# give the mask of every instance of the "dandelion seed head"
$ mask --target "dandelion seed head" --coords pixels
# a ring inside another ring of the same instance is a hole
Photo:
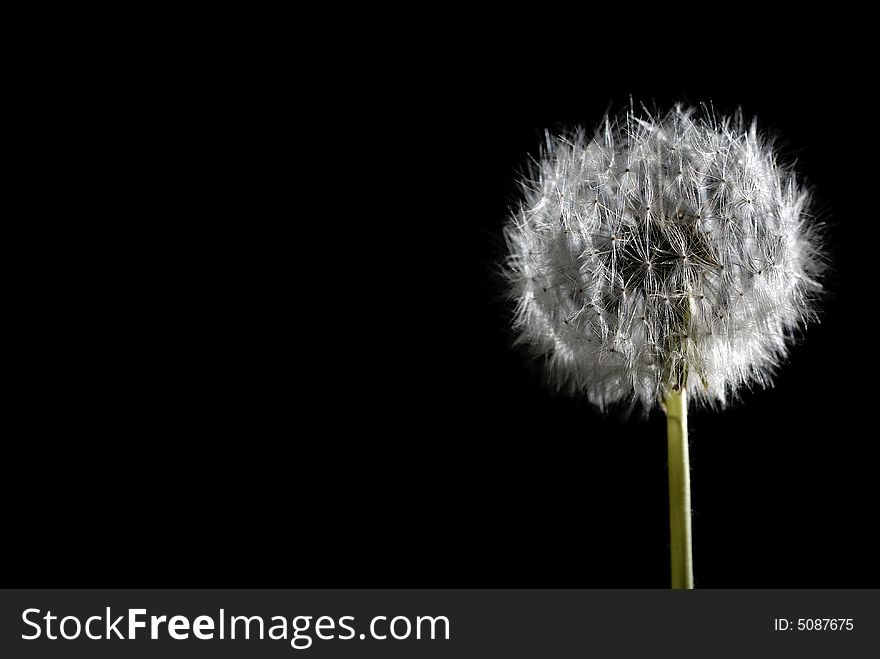
[[[523,199],[505,228],[509,253],[504,271],[515,306],[514,324],[520,340],[545,359],[548,377],[558,388],[583,394],[601,409],[616,403],[639,403],[648,411],[660,402],[666,387],[686,388],[695,402],[721,406],[742,387],[769,384],[795,333],[814,317],[824,262],[823,246],[809,209],[809,193],[790,170],[778,164],[773,150],[752,123],[746,130],[741,118],[716,118],[711,114],[677,106],[666,115],[607,119],[594,135],[579,131],[554,139],[548,136],[542,154],[523,183]]]

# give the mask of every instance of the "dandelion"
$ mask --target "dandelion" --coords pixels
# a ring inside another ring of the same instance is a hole
[[[732,119],[678,106],[665,115],[628,113],[619,120],[607,119],[595,136],[579,131],[553,140],[550,136],[524,185],[523,201],[505,228],[509,252],[505,272],[516,305],[514,323],[521,341],[545,360],[548,379],[559,388],[583,396],[603,410],[613,405],[639,406],[646,413],[658,405],[667,412],[669,440],[673,586],[692,587],[686,409],[688,397],[698,405],[721,407],[746,386],[768,386],[793,337],[815,314],[824,257],[821,239],[809,210],[809,193],[790,170],[778,164],[772,147],[758,132],[754,122],[746,129],[740,114]]]

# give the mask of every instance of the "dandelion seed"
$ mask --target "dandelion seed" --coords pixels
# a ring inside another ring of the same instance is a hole
[[[607,119],[594,139],[580,130],[548,144],[525,185],[525,198],[505,231],[509,249],[506,273],[516,306],[515,326],[521,341],[547,357],[548,378],[558,387],[582,394],[601,409],[614,404],[640,404],[646,411],[661,404],[665,385],[681,387],[697,404],[722,405],[745,386],[769,384],[795,332],[813,318],[824,262],[821,243],[809,210],[809,192],[797,182],[793,173],[777,163],[774,152],[752,125],[747,131],[740,120],[715,119],[678,106],[665,116]],[[583,298],[603,301],[604,308],[616,311],[602,326],[560,322],[583,311]],[[630,166],[608,168],[607,161],[641,162],[636,175]],[[609,356],[612,341],[622,341],[620,348]],[[778,263],[776,268],[755,268],[761,263]],[[536,289],[535,276],[549,283]],[[716,310],[715,320],[700,310]]]

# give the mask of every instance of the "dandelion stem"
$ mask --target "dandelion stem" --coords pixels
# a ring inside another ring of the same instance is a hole
[[[690,484],[687,421],[687,393],[685,388],[671,388],[666,392],[664,401],[667,419],[669,497],[671,568],[671,584],[673,589],[692,589],[693,585]]]

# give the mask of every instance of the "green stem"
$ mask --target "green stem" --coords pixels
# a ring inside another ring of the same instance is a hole
[[[664,401],[667,418],[669,494],[670,496],[670,547],[671,553],[672,589],[693,589],[690,484],[687,424],[687,393],[685,389],[670,388],[666,393]]]

